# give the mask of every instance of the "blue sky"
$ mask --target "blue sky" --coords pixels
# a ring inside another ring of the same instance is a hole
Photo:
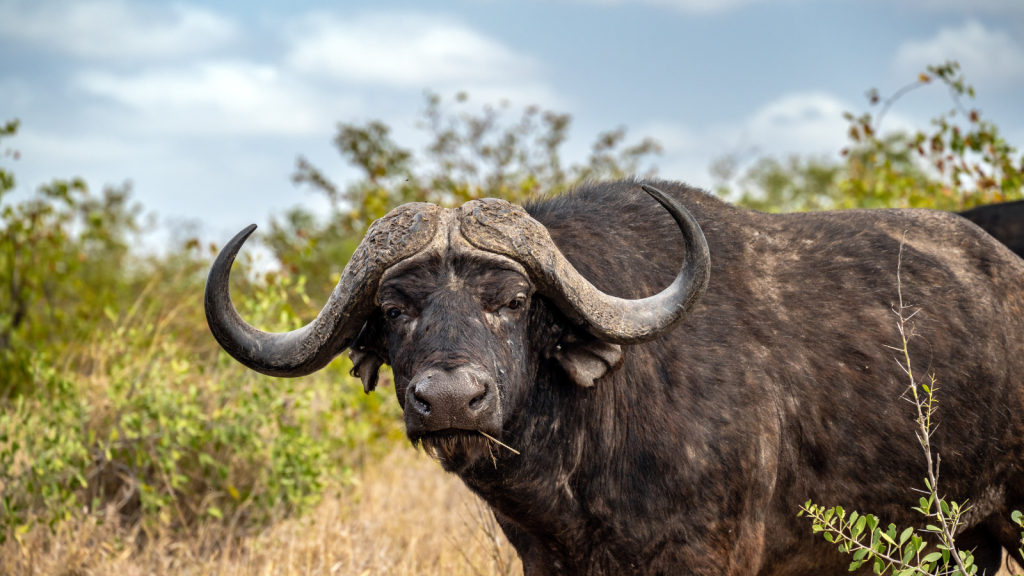
[[[755,149],[764,154],[833,154],[844,144],[843,110],[866,111],[864,91],[874,85],[887,95],[913,79],[925,65],[956,57],[980,93],[975,105],[1003,128],[1012,143],[1024,146],[1024,0],[531,0],[379,1],[369,2],[266,1],[176,2],[111,0],[0,0],[0,118],[20,117],[23,131],[12,143],[22,154],[13,166],[23,195],[51,177],[82,175],[95,187],[132,180],[137,198],[168,227],[187,221],[199,223],[210,237],[220,241],[250,222],[261,223],[295,203],[324,209],[323,200],[288,181],[297,155],[306,155],[341,183],[354,176],[329,144],[337,122],[381,119],[394,126],[399,141],[411,146],[423,140],[413,126],[426,88],[447,96],[466,89],[477,103],[507,99],[517,106],[536,104],[575,116],[567,156],[582,159],[595,133],[625,124],[634,139],[652,135],[666,146],[658,162],[661,176],[707,186],[709,161],[727,152]],[[885,122],[889,128],[920,126],[952,105],[941,89],[934,86],[907,96]]]

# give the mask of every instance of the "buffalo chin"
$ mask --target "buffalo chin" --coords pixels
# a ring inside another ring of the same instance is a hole
[[[490,459],[497,454],[495,447],[488,439],[475,431],[456,429],[450,429],[429,433],[419,438],[413,439],[413,443],[422,447],[426,453],[437,460],[447,472],[457,472],[466,468],[483,458]]]

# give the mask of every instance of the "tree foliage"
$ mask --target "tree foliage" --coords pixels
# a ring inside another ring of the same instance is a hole
[[[327,482],[341,479],[358,460],[385,445],[379,438],[400,436],[397,402],[389,395],[364,396],[359,381],[348,376],[345,358],[314,378],[285,381],[252,373],[223,354],[209,333],[202,307],[203,286],[212,254],[195,239],[170,247],[160,257],[135,252],[140,214],[127,186],[108,187],[96,196],[81,179],[53,180],[22,201],[7,202],[15,183],[13,170],[0,164],[0,539],[17,538],[38,521],[52,526],[74,515],[89,514],[103,520],[110,510],[147,531],[166,530],[187,534],[206,521],[224,521],[236,526],[239,533],[278,514],[303,510],[317,500]],[[304,280],[299,276],[271,274],[253,279],[245,273],[235,275],[234,302],[249,320],[268,330],[292,330],[303,322],[285,294],[302,303]],[[15,136],[18,122],[7,122],[0,131],[4,140]],[[19,154],[9,149],[2,158],[16,161]]]
[[[718,181],[716,193],[753,209],[776,212],[852,208],[932,208],[946,210],[961,210],[979,205],[1020,199],[1024,193],[1024,157],[1004,139],[995,123],[983,119],[979,110],[965,108],[963,99],[974,99],[975,91],[966,81],[957,62],[948,62],[942,65],[930,66],[915,80],[884,101],[874,89],[868,92],[869,103],[883,106],[877,115],[847,113],[849,145],[841,151],[842,160],[791,157],[783,161],[770,157],[760,158],[738,178],[739,155],[728,155],[715,161],[711,171]],[[887,112],[905,93],[934,84],[945,86],[954,105],[952,110],[933,119],[930,131],[882,133],[881,126]]]
[[[661,152],[660,143],[648,137],[633,145],[626,145],[626,130],[622,127],[598,134],[585,162],[566,165],[561,154],[571,123],[571,116],[531,106],[524,109],[516,120],[507,123],[508,102],[497,107],[486,105],[478,112],[469,109],[469,95],[460,92],[449,106],[436,94],[429,93],[417,127],[425,133],[429,141],[419,154],[394,142],[390,127],[381,121],[339,124],[334,144],[343,160],[358,170],[359,178],[344,186],[332,182],[323,171],[300,156],[292,180],[325,195],[331,202],[332,212],[323,219],[300,207],[273,221],[265,240],[288,271],[324,282],[309,290],[319,298],[328,295],[369,224],[404,202],[429,202],[450,208],[476,198],[491,197],[517,202],[560,193],[580,181],[621,178],[646,168],[648,176],[656,173],[650,159]]]

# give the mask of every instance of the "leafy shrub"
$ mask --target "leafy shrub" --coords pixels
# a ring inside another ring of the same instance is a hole
[[[76,490],[89,486],[85,476],[90,458],[84,431],[88,408],[75,397],[73,384],[59,377],[53,369],[35,362],[28,369],[41,389],[34,397],[20,396],[0,413],[0,527],[5,529],[13,527],[26,528],[25,520],[31,511],[46,510],[46,520],[50,525],[69,518],[80,506],[75,496]]]
[[[348,376],[348,358],[341,358],[317,376],[292,380],[271,378],[249,371],[223,353],[209,334],[202,307],[203,286],[210,256],[193,240],[161,257],[141,257],[130,252],[138,210],[130,204],[128,190],[108,188],[101,197],[92,196],[83,181],[56,181],[22,203],[0,205],[0,458],[0,538],[18,534],[39,520],[52,526],[76,513],[103,515],[113,505],[124,518],[148,528],[190,529],[201,522],[222,519],[242,526],[257,525],[279,514],[305,510],[317,501],[327,481],[343,479],[350,467],[385,448],[381,440],[401,438],[399,410],[392,394],[363,395],[360,382]],[[313,313],[301,276],[271,274],[253,279],[245,272],[235,275],[234,300],[249,321],[268,330],[283,331],[298,327]],[[13,173],[0,169],[4,193],[14,187]],[[1,136],[13,136],[18,125],[9,122]],[[292,307],[290,297],[309,306]]]
[[[791,157],[783,161],[772,157],[759,158],[737,178],[741,155],[733,154],[717,159],[711,167],[717,181],[716,193],[756,210],[776,212],[850,208],[932,208],[946,210],[961,210],[983,204],[1021,199],[1024,195],[1024,157],[1002,137],[996,124],[983,119],[979,111],[964,107],[963,98],[974,98],[975,91],[965,80],[956,62],[948,62],[938,66],[930,66],[914,81],[883,102],[875,89],[868,92],[869,102],[883,106],[878,115],[848,113],[850,145],[841,152],[843,162],[822,158]],[[881,133],[881,124],[887,112],[906,92],[938,83],[947,89],[955,106],[953,110],[932,120],[933,131]]]

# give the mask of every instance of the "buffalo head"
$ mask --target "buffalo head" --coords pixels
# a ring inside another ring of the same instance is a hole
[[[622,363],[621,345],[641,343],[658,338],[679,324],[703,294],[710,272],[708,248],[698,224],[676,200],[652,187],[642,187],[672,214],[685,240],[685,261],[673,284],[658,294],[638,300],[625,300],[600,292],[575,270],[554,244],[545,228],[519,207],[498,199],[475,200],[453,210],[422,203],[404,204],[374,223],[353,255],[331,297],[316,319],[301,329],[282,334],[265,333],[247,324],[235,311],[227,289],[231,264],[254,225],[237,234],[218,256],[211,269],[205,295],[206,314],[211,331],[224,349],[241,363],[264,374],[285,377],[303,376],[321,368],[348,347],[356,373],[369,393],[376,385],[378,368],[385,363],[393,366],[397,396],[403,408],[409,437],[434,451],[446,466],[469,462],[486,453],[481,433],[500,439],[504,425],[528,396],[541,359],[555,358],[576,385],[587,386]],[[552,312],[568,326],[551,326]]]

